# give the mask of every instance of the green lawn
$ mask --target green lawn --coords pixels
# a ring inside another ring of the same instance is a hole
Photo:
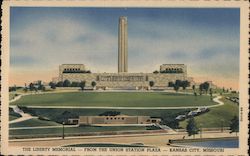
[[[111,131],[109,132],[118,131],[137,130],[147,130],[147,127],[143,126],[102,126],[82,126],[80,127],[65,127],[65,131],[64,131],[66,135],[69,134],[78,134],[88,132],[100,132]],[[25,129],[11,130],[9,131],[10,135],[39,135],[54,134],[58,135],[62,134],[62,128],[48,128],[44,129]]]
[[[156,93],[148,92],[150,93],[134,92],[92,92],[69,92],[67,93],[55,93],[35,95],[30,95],[22,97],[21,99],[15,102],[11,103],[12,105],[29,106],[92,106],[109,107],[107,106],[114,107],[165,107],[196,106],[205,106],[217,104],[210,100],[209,96],[199,96],[195,99],[194,95],[187,95],[171,93],[159,93],[161,92]]]
[[[29,127],[44,126],[55,126],[62,125],[52,121],[38,120],[40,119],[31,119],[29,120],[23,121],[21,122],[13,123],[9,125],[10,128],[19,127]]]
[[[209,112],[196,117],[195,116],[195,120],[198,126],[199,126],[201,123],[203,128],[208,127],[206,128],[215,127],[221,127],[222,123],[224,125],[222,126],[228,127],[230,123],[230,121],[233,117],[234,115],[238,116],[239,112],[239,108],[238,105],[224,98],[222,100],[225,104],[222,106],[212,108],[211,107]],[[182,128],[186,128],[187,122],[187,120],[180,122],[180,125]]]

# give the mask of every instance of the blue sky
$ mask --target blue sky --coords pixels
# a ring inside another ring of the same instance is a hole
[[[118,26],[118,20],[119,16],[127,16],[128,20],[128,48],[129,72],[151,72],[159,69],[160,64],[169,63],[185,63],[188,67],[188,75],[203,79],[219,79],[227,81],[238,82],[239,68],[239,32],[240,14],[239,9],[233,8],[228,9],[202,8],[199,9],[189,8],[88,8],[22,7],[12,7],[10,19],[10,40],[11,46],[10,63],[13,79],[17,79],[17,73],[28,73],[32,71],[34,76],[37,71],[44,73],[54,73],[49,77],[57,76],[58,65],[65,63],[83,63],[93,72],[117,72]]]

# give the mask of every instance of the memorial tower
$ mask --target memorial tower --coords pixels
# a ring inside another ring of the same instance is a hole
[[[119,19],[119,26],[118,43],[118,73],[121,73],[128,72],[128,52],[127,54],[128,48],[128,41],[127,36],[128,38],[127,27],[127,17],[121,16]]]

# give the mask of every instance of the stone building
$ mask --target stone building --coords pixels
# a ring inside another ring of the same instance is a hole
[[[155,73],[128,73],[128,59],[127,61],[128,55],[127,49],[128,44],[127,23],[127,18],[122,16],[119,20],[118,48],[118,73],[92,73],[86,69],[84,64],[63,64],[59,66],[59,74],[58,81],[63,81],[68,80],[72,82],[77,82],[86,81],[86,87],[91,87],[91,83],[94,82],[96,83],[96,89],[101,88],[105,89],[110,88],[117,89],[115,88],[130,89],[145,89],[149,88],[149,82],[152,81],[154,82],[154,88],[164,88],[168,87],[169,82],[174,82],[177,80],[188,80],[192,86],[193,81],[191,77],[187,77],[187,69],[186,65],[182,64],[164,64],[160,66],[159,72]]]
[[[152,118],[149,116],[132,116],[122,115],[119,115],[115,116],[79,116],[79,118],[77,119],[68,119],[68,123],[71,124],[87,125],[104,124],[147,124],[160,123],[161,121],[161,119],[159,118]]]

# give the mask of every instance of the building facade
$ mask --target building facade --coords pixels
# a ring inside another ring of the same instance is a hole
[[[86,69],[84,64],[63,64],[59,66],[59,74],[58,81],[63,81],[68,80],[72,82],[78,82],[85,81],[86,87],[91,87],[92,82],[95,82],[97,88],[113,88],[113,89],[117,88],[130,89],[128,88],[134,89],[145,88],[145,89],[149,88],[149,82],[151,81],[155,82],[153,87],[158,88],[164,88],[168,87],[169,82],[173,82],[173,83],[177,80],[183,80],[181,81],[188,80],[191,84],[193,83],[192,78],[187,77],[187,69],[186,65],[182,64],[164,64],[160,66],[160,70],[156,72],[152,73],[128,73],[128,39],[127,28],[128,26],[127,21],[127,17],[123,16],[119,18],[119,23],[118,46],[118,73],[92,73]]]
[[[88,125],[103,124],[145,124],[160,123],[161,121],[161,119],[159,118],[152,118],[149,116],[132,116],[122,115],[118,115],[116,116],[79,116],[79,119],[69,119],[68,122],[70,124]]]

